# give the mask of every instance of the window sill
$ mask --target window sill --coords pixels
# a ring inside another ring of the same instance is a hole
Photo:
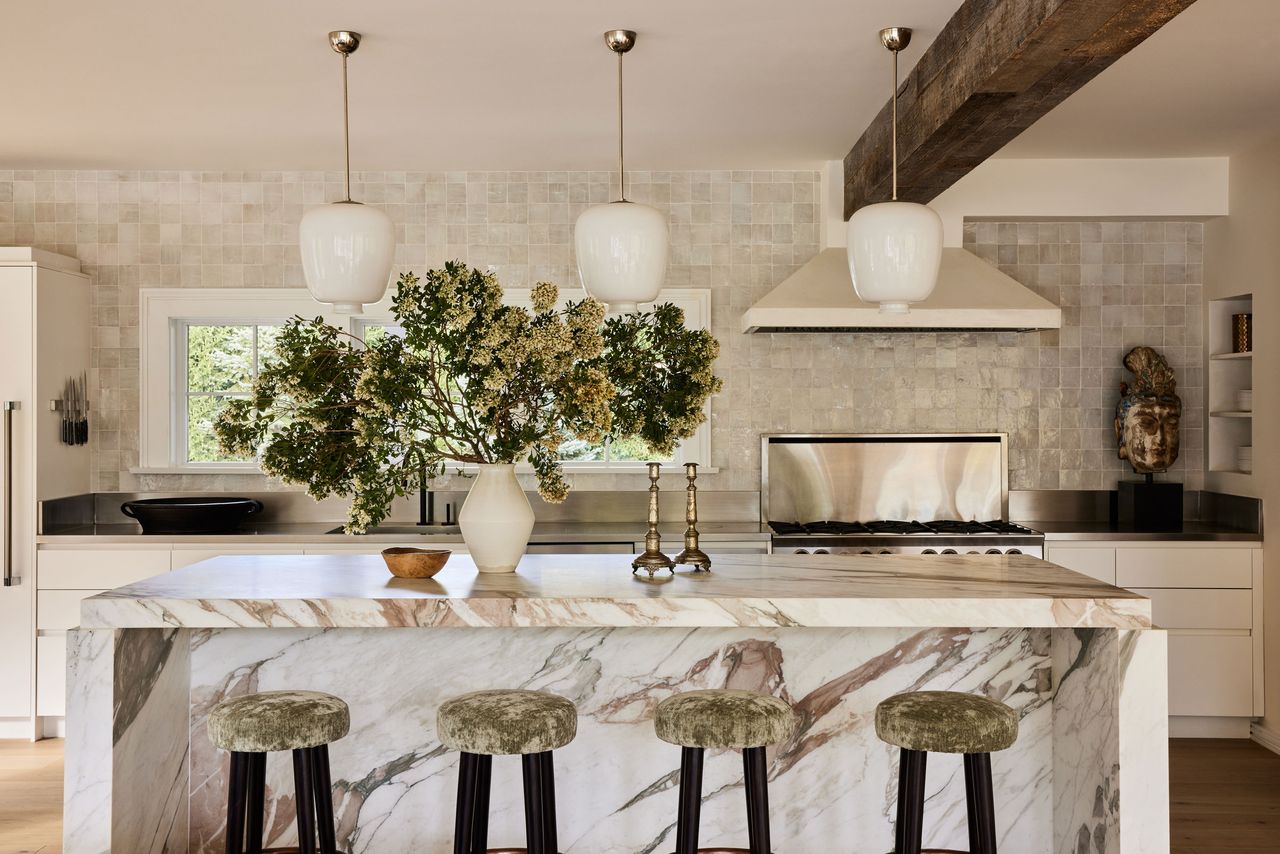
[[[146,475],[173,474],[178,475],[205,474],[264,474],[256,464],[192,464],[179,466],[164,466],[132,467],[128,470],[131,474]]]
[[[188,475],[245,474],[266,476],[256,464],[193,464],[180,466],[130,467],[129,473],[139,475]],[[614,465],[586,465],[569,463],[562,466],[564,473],[573,475],[596,474],[646,474],[645,463]],[[682,470],[683,463],[663,463],[667,473]],[[714,474],[719,472],[718,467],[699,467],[698,474]],[[533,469],[525,464],[517,467],[517,474],[533,474]],[[465,465],[460,468],[464,473],[471,474],[479,470],[473,465]],[[456,472],[457,468],[449,467],[445,473]]]

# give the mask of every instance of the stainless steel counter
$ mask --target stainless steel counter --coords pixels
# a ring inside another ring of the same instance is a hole
[[[1212,523],[1185,520],[1182,532],[1156,532],[1138,531],[1105,522],[1075,521],[1020,522],[1044,533],[1047,541],[1062,541],[1066,540],[1085,541],[1197,541],[1218,542],[1232,541],[1261,542],[1263,538],[1260,533],[1242,530]]]
[[[37,542],[44,544],[179,543],[183,544],[230,543],[290,544],[294,543],[331,544],[461,543],[462,536],[455,532],[407,533],[384,533],[361,535],[333,533],[336,523],[264,523],[255,525],[251,523],[238,533],[219,535],[146,535],[134,524],[103,524],[56,529],[37,537]],[[530,541],[535,544],[634,543],[644,541],[645,523],[628,524],[615,522],[582,523],[559,522],[536,524]],[[704,543],[751,541],[765,543],[771,537],[756,524],[708,522],[698,525]],[[680,544],[684,529],[683,523],[661,526],[664,542]]]

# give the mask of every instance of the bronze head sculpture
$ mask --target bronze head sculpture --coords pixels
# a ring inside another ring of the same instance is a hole
[[[1150,347],[1141,346],[1133,349],[1125,356],[1124,365],[1134,376],[1134,386],[1122,382],[1120,388],[1121,396],[1116,408],[1114,427],[1118,443],[1118,457],[1129,461],[1135,473],[1148,475],[1167,471],[1179,456],[1179,424],[1182,411],[1182,402],[1177,394],[1174,374],[1164,357]]]

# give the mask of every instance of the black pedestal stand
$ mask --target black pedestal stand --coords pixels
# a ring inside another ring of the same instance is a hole
[[[1120,527],[1145,532],[1178,532],[1182,531],[1183,509],[1183,487],[1182,483],[1155,482],[1152,474],[1147,473],[1144,481],[1122,481],[1118,484],[1116,504],[1116,522]]]

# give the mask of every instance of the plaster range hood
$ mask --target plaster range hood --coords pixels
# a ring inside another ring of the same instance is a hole
[[[926,301],[913,304],[906,314],[881,313],[877,305],[860,301],[853,287],[845,248],[829,248],[822,251],[744,313],[742,324],[743,332],[791,332],[1028,331],[1061,328],[1061,309],[963,248],[943,248],[939,277],[935,290]]]

